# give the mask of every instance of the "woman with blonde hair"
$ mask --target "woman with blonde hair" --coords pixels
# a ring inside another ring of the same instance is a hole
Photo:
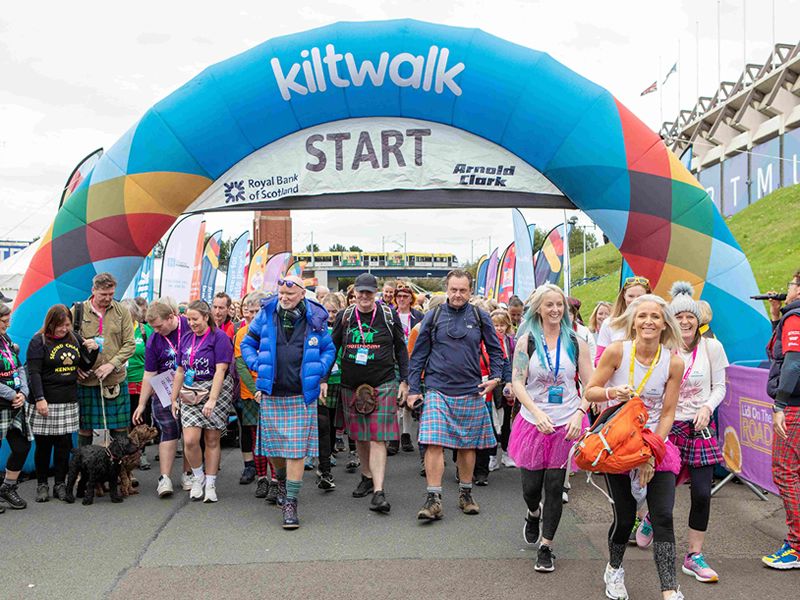
[[[676,475],[680,469],[680,453],[668,438],[673,424],[684,367],[683,359],[671,352],[681,345],[680,329],[666,302],[660,296],[645,294],[632,300],[623,314],[613,319],[611,324],[623,333],[624,341],[613,342],[603,354],[585,392],[585,399],[593,403],[610,401],[616,404],[639,396],[648,412],[646,427],[664,441],[665,451],[659,463],[652,457],[631,473],[605,474],[606,484],[613,502],[613,520],[609,533],[609,561],[604,574],[606,597],[614,599],[628,598],[624,580],[623,558],[637,514],[637,501],[632,488],[640,489],[645,496],[653,531],[653,554],[664,600],[682,600],[683,596],[678,590],[675,560],[676,551],[673,521]]]
[[[612,307],[611,303],[606,301],[598,301],[589,318],[589,331],[593,334],[595,341],[596,341],[603,322],[611,315]]]
[[[595,358],[596,365],[605,349],[613,342],[626,339],[625,332],[619,325],[618,319],[625,311],[631,302],[636,298],[652,292],[649,280],[643,277],[632,276],[625,279],[614,303],[609,317],[603,323],[599,330],[597,338],[597,346]]]

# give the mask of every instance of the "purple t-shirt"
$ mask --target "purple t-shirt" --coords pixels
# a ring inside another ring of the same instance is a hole
[[[189,327],[188,320],[183,316],[179,316],[179,325],[172,333],[165,337],[157,333],[153,333],[147,340],[145,355],[145,371],[160,373],[176,368],[176,354],[179,350],[179,346],[184,339],[193,335]]]
[[[208,334],[202,342],[203,336],[197,336],[190,331],[181,341],[181,366],[186,370],[193,367],[195,371],[195,381],[208,381],[213,380],[217,363],[231,363],[233,359],[233,346],[229,337],[219,328],[207,331]],[[194,344],[194,357],[193,362],[190,366],[190,355]]]

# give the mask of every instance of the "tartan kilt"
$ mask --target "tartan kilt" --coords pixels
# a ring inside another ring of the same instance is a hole
[[[101,398],[101,386],[86,386],[78,384],[79,424],[81,430],[108,429],[126,429],[131,423],[131,414],[130,399],[127,380],[123,380],[119,385],[120,392],[116,398]],[[103,409],[105,405],[105,416]]]
[[[241,406],[241,426],[257,426],[259,421],[259,403],[252,399],[240,398]]]
[[[54,436],[75,433],[79,428],[79,407],[77,402],[70,402],[68,403],[48,404],[48,409],[49,413],[47,417],[43,417],[37,413],[33,404],[28,404],[27,411],[28,409],[32,433],[38,435]]]
[[[33,435],[30,424],[30,419],[27,406],[21,408],[16,410],[12,409],[0,409],[0,442],[5,438],[8,430],[12,428],[18,429],[29,441],[33,441]]]
[[[337,415],[341,412],[343,425],[350,439],[358,441],[390,441],[399,440],[400,434],[397,417],[397,401],[399,382],[393,379],[376,387],[377,395],[377,406],[371,414],[365,415],[356,412],[355,407],[356,394],[355,390],[342,386],[340,407],[337,411]]]
[[[321,405],[331,409],[336,409],[339,402],[341,390],[340,384],[328,384],[328,388],[326,397],[320,403]]]
[[[675,421],[668,438],[679,449],[682,464],[689,467],[700,467],[720,464],[724,461],[718,445],[715,425],[712,421],[708,426],[711,432],[711,438],[706,440],[699,436],[695,436],[693,421]]]
[[[419,443],[457,449],[474,449],[491,448],[497,445],[491,419],[484,397],[478,394],[473,394],[458,396],[448,396],[430,388],[426,393],[419,425]]]
[[[256,454],[262,456],[280,458],[296,459],[319,455],[317,413],[317,402],[306,404],[302,395],[288,396],[269,396],[262,394],[259,416],[259,431]]]
[[[221,390],[214,409],[208,419],[202,412],[204,402],[192,406],[179,404],[181,425],[183,428],[192,427],[214,430],[227,431],[228,417],[232,409],[234,384],[233,378],[228,374],[224,380]],[[210,390],[213,384],[213,380],[194,382],[194,387],[200,387]]]

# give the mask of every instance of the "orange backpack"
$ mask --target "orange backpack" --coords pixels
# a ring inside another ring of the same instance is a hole
[[[640,397],[635,397],[628,401],[609,408],[602,412],[594,424],[576,443],[574,449],[574,457],[579,468],[585,471],[614,474],[625,473],[641,465],[653,456],[653,452],[645,440],[644,433],[648,417],[648,413]]]

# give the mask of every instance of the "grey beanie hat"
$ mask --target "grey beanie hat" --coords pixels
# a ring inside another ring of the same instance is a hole
[[[693,298],[694,289],[690,283],[685,281],[677,281],[671,286],[670,293],[672,300],[669,306],[673,315],[677,315],[682,312],[689,312],[695,315],[699,322],[701,319],[701,313],[699,305]]]

